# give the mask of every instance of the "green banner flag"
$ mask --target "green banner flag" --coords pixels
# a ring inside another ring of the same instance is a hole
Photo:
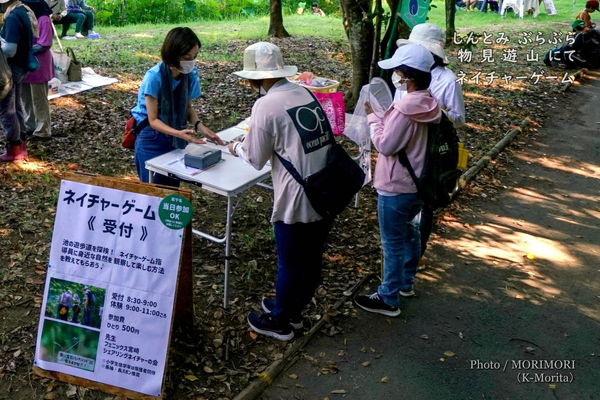
[[[415,25],[426,22],[426,19],[429,9],[430,0],[402,0],[401,13],[401,17],[408,26],[412,29]]]

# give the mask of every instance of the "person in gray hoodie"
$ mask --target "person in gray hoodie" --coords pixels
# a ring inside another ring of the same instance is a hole
[[[405,90],[407,94],[391,106],[380,119],[372,110],[370,104],[366,103],[367,118],[371,128],[371,139],[375,148],[379,152],[375,170],[374,186],[378,193],[378,218],[384,258],[383,280],[374,294],[357,296],[354,301],[359,307],[367,311],[393,317],[400,315],[398,295],[407,296],[413,295],[413,284],[417,266],[420,256],[420,236],[417,216],[422,209],[422,202],[417,195],[417,189],[407,169],[401,165],[397,153],[404,149],[417,177],[421,174],[424,166],[427,142],[428,123],[439,123],[442,115],[437,101],[428,90],[431,80],[431,69],[434,64],[434,59],[430,52],[422,46],[409,43],[397,49],[392,58],[378,62],[382,69],[393,69],[396,76],[392,81],[398,90]]]

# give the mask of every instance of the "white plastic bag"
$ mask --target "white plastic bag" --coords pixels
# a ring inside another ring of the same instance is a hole
[[[51,95],[58,94],[59,89],[61,85],[61,83],[59,79],[55,77],[48,81],[48,94]]]
[[[385,111],[389,108],[392,103],[392,96],[389,88],[386,82],[380,78],[373,78],[370,83],[362,87],[354,112],[348,122],[344,131],[344,135],[351,139],[356,143],[360,145],[364,145],[370,141],[370,135],[365,108],[365,102],[369,102],[375,114],[382,117]]]
[[[59,79],[62,84],[68,82],[68,77],[67,72],[69,68],[71,62],[71,58],[67,55],[63,47],[59,37],[56,31],[54,24],[52,24],[53,32],[59,46],[60,50],[50,50],[53,58],[54,69],[54,73],[55,77]]]
[[[53,59],[55,76],[57,78],[63,83],[68,82],[67,72],[69,68],[71,62],[71,58],[63,51],[59,51],[51,50]]]

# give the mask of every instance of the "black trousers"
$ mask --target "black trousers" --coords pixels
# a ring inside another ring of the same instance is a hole
[[[69,13],[67,15],[63,17],[58,21],[55,22],[55,25],[62,25],[62,32],[60,36],[62,37],[66,36],[69,28],[71,24],[78,24],[80,19],[85,19],[85,14]]]

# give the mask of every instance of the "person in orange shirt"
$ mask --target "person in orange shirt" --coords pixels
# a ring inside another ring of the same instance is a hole
[[[595,24],[592,24],[590,14],[599,9],[599,0],[588,0],[586,3],[585,9],[579,13],[576,17],[576,19],[580,19],[585,22],[584,31],[587,31],[593,28],[595,28]]]

